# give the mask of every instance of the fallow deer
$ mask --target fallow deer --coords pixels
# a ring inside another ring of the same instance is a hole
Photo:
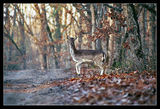
[[[67,36],[68,42],[69,44],[70,54],[74,62],[75,60],[76,64],[76,70],[77,74],[80,74],[81,65],[84,63],[92,63],[97,66],[101,69],[100,75],[103,75],[104,70],[105,72],[106,63],[105,65],[106,61],[106,54],[101,50],[77,50],[75,46],[75,45],[74,41],[78,38],[71,38]]]

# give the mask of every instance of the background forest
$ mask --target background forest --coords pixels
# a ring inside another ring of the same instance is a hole
[[[99,4],[101,3],[93,4],[78,4],[73,4],[4,4],[3,25],[3,46],[3,58],[4,62],[3,67],[8,70],[29,69],[34,69],[32,68],[40,69],[63,68],[70,68],[72,63],[68,48],[66,41],[66,36],[74,37],[77,36],[76,47],[78,49],[103,49],[109,58],[109,67],[114,68],[126,68],[126,70],[133,70],[156,69],[157,49],[157,29],[156,4]]]
[[[157,34],[156,36],[157,28],[156,9],[156,4],[99,4],[101,3],[93,4],[78,4],[73,4],[4,4],[3,27],[3,46],[3,58],[4,62],[3,67],[7,70],[30,69],[37,68],[35,69],[67,68],[71,68],[71,58],[68,51],[69,51],[66,41],[66,36],[75,37],[77,36],[76,47],[78,49],[103,49],[109,58],[109,67],[114,69],[115,68],[122,68],[126,70],[141,70],[148,69],[146,70],[156,69],[157,49]]]
[[[74,37],[78,37],[75,43],[76,49],[103,49],[107,56],[108,62],[106,73],[107,74],[118,71],[120,73],[138,72],[142,72],[146,71],[150,74],[156,74],[157,70],[157,3],[97,3],[93,4],[87,3],[75,3],[69,4],[65,3],[33,4],[24,4],[8,3],[4,3],[3,6],[3,69],[6,71],[12,71],[30,69],[34,69],[43,70],[52,69],[75,70],[74,62],[71,57],[69,53],[69,49],[67,41],[67,36]],[[93,68],[93,66],[89,66],[89,68]]]

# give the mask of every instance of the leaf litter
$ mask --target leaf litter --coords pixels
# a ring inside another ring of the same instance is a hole
[[[85,74],[83,71],[81,75],[70,78],[65,78],[67,79],[53,81],[49,83],[36,86],[32,88],[29,88],[23,89],[23,91],[15,89],[13,92],[26,93],[36,93],[43,94],[39,91],[43,89],[49,90],[44,95],[49,96],[48,100],[50,101],[46,102],[42,102],[41,100],[42,105],[43,103],[50,104],[62,104],[83,105],[134,105],[141,105],[143,104],[156,105],[157,101],[157,92],[156,73],[154,72],[144,71],[140,73],[136,71],[128,73],[115,73],[99,75],[97,72],[91,71],[87,72],[86,70]],[[7,89],[3,91],[7,94]],[[58,90],[54,89],[57,86]],[[40,103],[38,102],[39,103],[34,103],[36,104]]]

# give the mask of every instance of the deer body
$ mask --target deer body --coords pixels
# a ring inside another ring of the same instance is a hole
[[[71,56],[74,62],[75,60],[76,64],[76,70],[77,74],[81,74],[80,73],[81,64],[86,63],[92,63],[99,67],[101,70],[100,76],[101,75],[102,75],[104,71],[105,66],[104,62],[105,64],[106,57],[105,53],[101,50],[78,50],[75,48],[75,44],[74,43],[75,39],[73,38],[68,38],[70,51]]]

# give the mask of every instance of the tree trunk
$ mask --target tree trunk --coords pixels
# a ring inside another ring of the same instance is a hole
[[[148,52],[149,50],[147,46],[148,46],[146,40],[145,40],[147,36],[146,35],[147,31],[146,33],[147,27],[147,11],[144,7],[143,16],[143,43],[142,41],[143,45],[143,50],[145,54],[144,61],[144,65],[146,66],[148,61],[147,56],[148,58]]]
[[[41,39],[43,43],[42,47],[41,45],[41,51],[40,49],[41,53],[40,51],[41,55],[40,53],[41,57],[42,55],[41,60],[42,58],[41,62],[42,66],[41,64],[41,69],[47,69],[47,53],[46,55],[47,50],[47,46],[45,45],[46,43],[47,38],[48,40],[47,35],[47,30],[46,32],[47,24],[46,17],[45,4],[43,4],[41,5],[42,13],[40,14],[41,18]]]
[[[156,69],[156,39],[155,41],[156,37],[156,33],[155,35],[156,31],[156,28],[155,15],[154,13],[151,13],[150,20],[151,24],[151,28],[152,42],[152,48],[153,46],[152,51],[152,58],[153,66],[152,64],[153,67],[151,68]],[[152,9],[156,10],[155,9],[155,5],[153,4],[151,4]]]
[[[82,39],[82,31],[81,33],[82,27],[82,17],[81,15],[79,19],[80,29],[80,33],[78,39],[78,43],[79,41],[78,45],[79,51],[81,49]]]
[[[91,18],[91,20],[92,24],[91,22],[92,26],[91,29],[92,27],[91,31],[91,35],[93,36],[95,31],[95,18],[94,5],[92,4],[90,4]],[[91,46],[92,44],[92,49],[95,49],[95,45],[93,41],[92,43]]]
[[[23,60],[23,69],[26,69],[26,60],[24,56],[26,55],[26,50],[25,37],[24,25],[24,21],[22,19],[19,23],[20,31],[22,39],[21,42],[21,50],[23,54],[23,58],[22,56]]]
[[[14,8],[14,14],[13,21],[13,25],[11,37],[13,40],[14,34],[15,23],[16,17],[16,8]],[[13,60],[11,59],[12,55],[12,46],[9,46],[9,61]]]
[[[112,63],[113,59],[113,55],[114,45],[114,37],[111,35],[109,35],[109,50],[108,48],[109,52],[109,58],[110,56],[109,60],[109,64],[108,62],[109,66],[111,66],[113,62]],[[114,19],[113,21],[110,17],[110,25],[112,25],[114,21]],[[110,10],[111,10],[111,9],[110,8]]]
[[[115,50],[114,55],[113,62],[112,66],[114,67],[118,67],[120,65],[117,65],[121,62],[118,61],[121,56],[120,54],[121,46],[121,37],[123,36],[117,36],[119,37],[115,37],[116,44],[115,45]],[[121,29],[120,22],[119,21],[115,21],[116,25],[116,31],[119,33],[121,33]],[[120,8],[121,8],[121,4],[117,4],[117,7]],[[120,11],[119,14],[121,13]],[[122,52],[122,51],[121,50],[121,52]]]
[[[8,8],[9,8],[10,5],[8,4],[6,4],[6,15],[5,19],[6,31],[7,29],[8,33],[6,33],[10,35],[10,26],[11,28],[10,24],[10,20],[9,16],[10,12]],[[11,49],[10,48],[11,44],[9,47],[8,46],[6,51],[9,51],[6,53],[7,61],[11,61]],[[9,37],[13,40],[12,37],[13,36]],[[8,41],[9,43],[9,40]],[[8,68],[7,67],[7,69],[8,69]]]
[[[155,35],[156,31],[155,33],[156,27],[155,16],[152,12],[151,15],[151,19],[150,17],[152,26],[151,28],[153,29],[151,29],[152,35],[153,46],[153,50],[154,54],[156,51],[156,47],[155,43],[156,39],[155,41],[156,33]],[[151,6],[154,10],[155,8],[154,4],[151,4]]]
[[[61,40],[61,36],[60,27],[60,22],[59,13],[57,12],[59,12],[57,9],[56,18],[56,26],[55,35],[54,35],[57,40]],[[55,56],[55,62],[56,68],[60,68],[60,55],[58,54],[59,55]],[[60,53],[61,49],[61,44],[57,44],[56,47],[56,49],[57,53]]]
[[[103,4],[102,4],[99,6],[96,5],[97,9],[96,7],[96,13],[97,11],[96,15],[97,15],[95,19],[96,21],[96,27],[102,28],[102,24],[99,22],[102,20],[103,16]],[[98,50],[102,50],[101,39],[99,38],[97,38],[95,42],[95,49]]]
[[[136,29],[137,34],[136,37],[137,37],[140,44],[139,48],[135,50],[136,54],[139,60],[140,58],[143,59],[144,55],[142,49],[142,45],[141,38],[139,25],[138,20],[137,12],[134,5],[133,4],[129,4],[129,5],[131,8],[134,21],[133,22],[135,21],[136,26],[137,30]]]

